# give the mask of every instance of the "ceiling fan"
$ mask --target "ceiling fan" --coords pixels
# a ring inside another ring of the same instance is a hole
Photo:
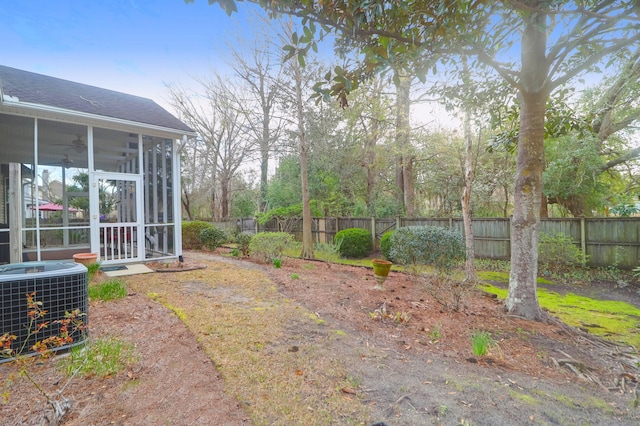
[[[65,154],[63,158],[59,161],[60,165],[66,169],[70,168],[69,167],[73,166],[74,162],[74,160],[67,154]]]
[[[79,153],[83,153],[87,151],[87,143],[83,140],[81,135],[77,134],[75,139],[67,143],[53,144],[53,145],[66,147],[68,149],[72,149],[76,152]]]
[[[85,152],[87,149],[87,143],[83,140],[82,139],[81,135],[77,135],[77,138],[72,141],[71,140],[70,146],[71,144],[72,149],[79,153]]]

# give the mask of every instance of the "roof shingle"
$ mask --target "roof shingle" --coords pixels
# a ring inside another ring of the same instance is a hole
[[[20,101],[102,116],[120,119],[192,133],[194,131],[170,113],[150,99],[57,78],[0,65],[0,86],[3,94],[15,97]]]

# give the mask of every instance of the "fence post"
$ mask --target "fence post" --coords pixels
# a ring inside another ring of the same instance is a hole
[[[259,232],[259,225],[257,217],[254,217],[254,221],[255,233],[258,234]]]
[[[586,246],[585,217],[581,215],[580,222],[580,239],[582,254],[582,266],[585,267],[586,265]]]
[[[401,225],[401,219],[398,215],[396,218],[396,230],[400,229]]]
[[[375,217],[371,217],[371,229],[372,247],[375,251],[376,249],[377,234],[376,229],[376,221]]]
[[[318,221],[318,239],[320,243],[327,243],[326,228],[326,219],[324,218],[319,218]]]

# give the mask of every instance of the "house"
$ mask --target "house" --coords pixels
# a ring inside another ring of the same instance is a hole
[[[182,256],[181,241],[180,167],[178,149],[183,140],[195,136],[193,130],[157,104],[149,99],[3,66],[0,66],[0,264],[28,260],[70,259],[76,253],[85,252],[98,253],[102,264],[133,262],[151,258],[173,258]],[[46,217],[28,210],[49,202],[62,206],[57,212]],[[51,184],[59,185],[54,191]]]

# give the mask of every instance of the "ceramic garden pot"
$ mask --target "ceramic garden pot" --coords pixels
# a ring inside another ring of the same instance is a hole
[[[92,264],[97,262],[97,260],[98,254],[94,253],[78,253],[73,255],[73,258],[76,263],[80,263],[86,266],[88,266]]]
[[[377,283],[375,288],[380,290],[384,289],[383,284],[387,278],[392,265],[392,262],[385,260],[379,259],[375,259],[371,262],[373,263],[374,275]]]

